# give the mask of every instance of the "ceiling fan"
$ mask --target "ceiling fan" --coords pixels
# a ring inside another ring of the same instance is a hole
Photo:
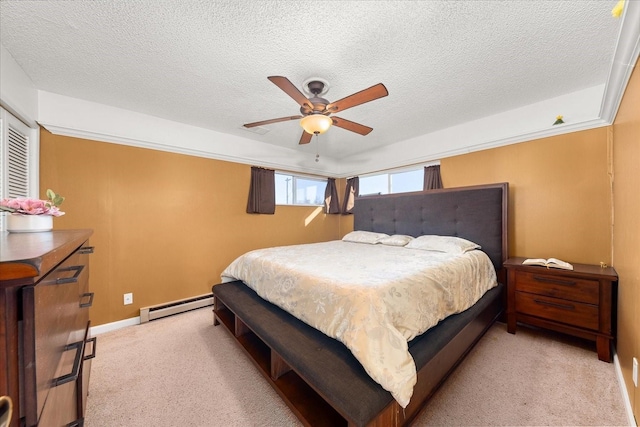
[[[244,124],[244,127],[248,128],[280,122],[301,119],[301,125],[304,130],[298,144],[306,144],[310,142],[313,135],[317,135],[326,131],[332,125],[363,135],[370,133],[373,128],[335,116],[328,117],[332,114],[388,95],[387,87],[380,83],[331,103],[320,96],[325,88],[325,82],[318,80],[312,80],[307,83],[308,90],[313,96],[308,98],[285,77],[279,76],[271,76],[267,78],[282,90],[299,104],[301,115],[290,116]]]

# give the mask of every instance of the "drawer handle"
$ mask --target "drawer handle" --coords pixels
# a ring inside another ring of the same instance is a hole
[[[78,281],[78,278],[85,266],[84,265],[81,265],[77,266],[72,266],[64,268],[58,270],[56,270],[60,272],[71,271],[75,271],[75,273],[72,277],[66,278],[60,278],[56,280],[56,284],[61,284],[74,283]]]
[[[534,302],[541,305],[545,305],[549,306],[563,309],[568,310],[575,310],[575,306],[571,304],[564,304],[551,302],[537,299],[534,299]]]
[[[79,307],[82,308],[92,307],[92,301],[93,303],[94,293],[92,292],[88,292],[90,293],[84,293],[81,298],[87,297],[89,298],[87,302],[85,303],[80,303]]]
[[[74,381],[78,378],[79,374],[80,366],[80,362],[82,357],[84,341],[78,341],[78,342],[66,345],[64,351],[76,350],[73,367],[70,373],[57,378],[53,379],[53,386],[55,387],[69,382]]]
[[[94,246],[88,246],[84,247],[81,247],[78,251],[78,253],[83,254],[90,254],[94,253]]]
[[[533,275],[534,280],[541,282],[550,283],[567,286],[574,286],[578,283],[574,281],[555,279],[539,276]]]
[[[83,427],[84,425],[84,418],[80,418],[74,421],[73,421],[65,426],[66,427]]]
[[[90,343],[92,344],[92,353],[89,355],[85,356],[83,360],[85,360],[85,361],[96,357],[96,351],[97,337],[93,337],[85,341],[87,344]]]

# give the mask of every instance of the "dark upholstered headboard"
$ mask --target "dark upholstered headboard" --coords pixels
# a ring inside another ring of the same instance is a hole
[[[502,265],[508,256],[507,216],[508,200],[508,183],[496,184],[386,195],[360,197],[356,199],[354,209],[354,230],[360,230],[409,235],[416,237],[422,235],[444,235],[461,237],[479,244],[484,252],[489,256],[498,272],[502,271]]]

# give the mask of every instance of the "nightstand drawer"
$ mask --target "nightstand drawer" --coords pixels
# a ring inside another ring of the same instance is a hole
[[[528,293],[516,292],[515,297],[516,312],[538,317],[592,330],[598,330],[599,326],[599,318],[598,307],[594,305],[537,295]]]
[[[525,292],[553,297],[590,304],[599,305],[599,282],[595,280],[590,280],[573,277],[568,277],[550,274],[544,270],[540,273],[534,273],[523,271],[516,271],[516,277],[515,290]]]

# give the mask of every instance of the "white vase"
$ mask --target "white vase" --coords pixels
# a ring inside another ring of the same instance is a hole
[[[53,215],[32,215],[10,214],[7,217],[7,230],[10,232],[19,233],[36,232],[51,231],[53,228]]]

